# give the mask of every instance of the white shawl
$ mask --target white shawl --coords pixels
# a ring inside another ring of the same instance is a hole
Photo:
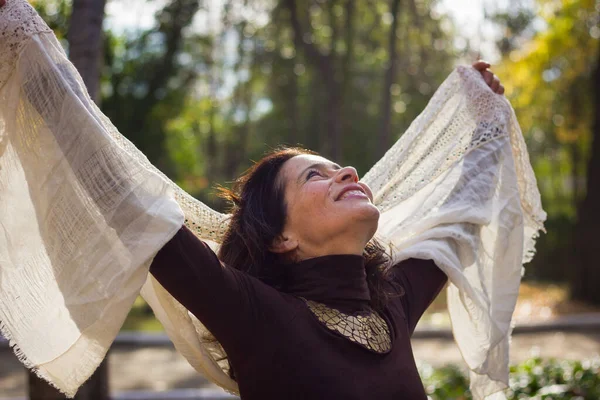
[[[20,361],[71,397],[102,361],[140,290],[177,348],[199,372],[228,391],[237,392],[237,385],[224,373],[219,361],[224,353],[218,344],[204,342],[205,328],[147,273],[155,253],[170,239],[184,222],[200,237],[216,249],[227,222],[227,216],[214,211],[187,194],[151,164],[143,154],[121,135],[89,98],[82,81],[49,28],[25,0],[9,0],[0,13],[0,330],[11,342]],[[401,138],[362,180],[372,188],[381,216],[377,238],[393,246],[394,262],[411,257],[434,259],[449,277],[448,304],[456,341],[471,372],[471,388],[476,400],[507,387],[511,320],[519,288],[522,264],[532,257],[535,238],[545,218],[526,148],[512,108],[504,97],[493,93],[474,69],[461,66],[450,75],[434,95],[428,106]]]

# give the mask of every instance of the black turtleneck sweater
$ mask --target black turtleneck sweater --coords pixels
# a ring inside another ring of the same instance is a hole
[[[399,292],[398,285],[404,289],[405,295],[392,298],[382,314],[389,326],[392,338],[392,350],[387,354],[376,354],[324,327],[299,297],[320,302],[349,314],[368,309],[370,297],[367,285],[363,257],[358,255],[332,255],[314,258],[285,266],[286,283],[285,290],[279,291],[244,273],[222,265],[212,250],[184,226],[156,255],[150,269],[151,273],[175,298],[195,315],[217,338],[227,353],[234,370],[243,400],[320,400],[344,399],[349,400],[425,400],[426,396],[411,349],[410,337],[420,317],[447,281],[445,274],[430,260],[409,259],[393,267],[393,282],[387,290]]]

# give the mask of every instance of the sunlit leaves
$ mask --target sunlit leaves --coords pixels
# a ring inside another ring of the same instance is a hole
[[[573,154],[584,154],[590,139],[592,112],[591,105],[590,76],[600,48],[600,41],[590,34],[590,29],[598,25],[599,11],[595,0],[539,0],[536,7],[537,18],[543,20],[543,29],[519,47],[512,48],[495,71],[502,79],[507,90],[507,95],[515,108],[523,131],[534,154],[532,158],[541,180],[555,180],[560,179],[573,181],[587,161],[587,156],[573,158]],[[543,191],[545,203],[552,207],[560,203],[559,198],[569,197],[573,200],[563,208],[555,211],[574,216],[575,200],[572,196],[574,185],[550,185],[548,191]],[[547,176],[543,167],[543,153],[550,154],[555,158],[553,171]],[[527,27],[521,26],[511,28],[522,33]],[[515,22],[525,23],[529,16],[525,16]]]
[[[552,360],[544,360],[540,358],[532,358],[519,364],[512,366],[510,370],[509,387],[505,392],[506,398],[510,400],[532,399],[537,400],[594,400],[600,398],[600,360],[596,359],[580,361]],[[468,389],[468,380],[464,371],[455,366],[448,366],[440,368],[433,368],[427,365],[420,365],[420,374],[428,395],[434,400],[465,400],[472,399],[472,395]]]

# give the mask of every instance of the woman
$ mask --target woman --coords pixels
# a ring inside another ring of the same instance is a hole
[[[49,29],[24,0],[13,0],[0,11],[0,30],[8,42],[0,42],[0,56],[9,60],[0,66],[0,96],[10,100],[0,111],[0,136],[5,140],[0,165],[0,219],[5,236],[0,236],[0,255],[6,253],[2,265],[0,328],[19,345],[18,354],[26,364],[70,395],[91,373],[114,338],[140,288],[180,351],[190,360],[196,357],[181,341],[197,345],[202,327],[186,313],[191,311],[225,350],[200,344],[198,357],[210,358],[216,366],[219,355],[227,354],[230,376],[238,381],[220,385],[239,391],[244,399],[292,398],[425,399],[408,340],[418,320],[450,276],[455,286],[449,305],[465,326],[454,324],[459,344],[480,391],[473,393],[480,398],[506,386],[507,351],[511,304],[520,276],[524,225],[537,231],[542,213],[533,176],[514,124],[499,81],[482,61],[452,74],[436,94],[428,108],[377,165],[379,172],[371,175],[371,190],[350,167],[343,168],[305,149],[283,149],[265,157],[238,180],[235,190],[224,193],[234,204],[224,236],[215,230],[223,220],[163,177],[97,110],[82,89],[82,83]],[[373,238],[376,231],[396,246],[391,258]],[[164,288],[178,303],[162,302]],[[217,256],[207,241],[222,242]],[[525,235],[525,252],[531,250],[531,232]],[[146,280],[148,267],[157,284]],[[509,273],[496,265],[511,265]]]
[[[154,277],[213,333],[228,355],[232,372],[238,383],[242,399],[427,399],[411,350],[410,338],[420,317],[448,280],[445,275],[431,260],[411,259],[389,266],[383,247],[371,240],[377,229],[379,214],[369,187],[360,181],[355,168],[340,166],[311,152],[293,148],[276,151],[263,158],[238,180],[235,190],[224,193],[234,205],[230,225],[217,256],[185,226],[159,251],[150,268]],[[504,93],[497,77],[487,70],[489,64],[477,61],[474,65],[496,93]]]
[[[150,269],[155,278],[211,331],[227,353],[242,399],[426,399],[411,350],[410,337],[420,316],[446,283],[446,276],[431,261],[411,259],[389,268],[382,247],[371,241],[377,227],[379,212],[373,204],[369,188],[358,181],[356,171],[350,167],[342,168],[321,157],[296,149],[285,149],[261,159],[242,179],[239,193],[229,194],[236,204],[231,223],[218,257],[184,226],[157,254]],[[210,299],[219,299],[218,306]]]

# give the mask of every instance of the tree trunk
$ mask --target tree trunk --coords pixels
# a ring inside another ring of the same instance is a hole
[[[312,41],[306,39],[313,36],[310,30],[310,23],[306,24],[308,28],[305,32],[298,15],[297,5],[295,0],[286,0],[285,3],[290,13],[291,23],[294,34],[294,44],[297,52],[303,51],[305,60],[313,66],[319,71],[319,76],[326,90],[325,123],[326,131],[320,134],[320,143],[319,150],[324,156],[334,158],[337,162],[342,163],[342,155],[341,136],[343,100],[341,96],[341,85],[338,77],[336,73],[335,60],[335,47],[332,47],[329,54],[323,54]]]
[[[103,59],[102,42],[102,26],[104,14],[105,0],[73,0],[72,11],[67,38],[69,43],[69,55],[70,61],[74,64],[84,81],[91,98],[97,103],[99,102],[99,93],[100,71]]]
[[[569,145],[569,150],[571,165],[571,181],[572,199],[572,203],[576,208],[581,200],[581,190],[578,179],[580,170],[579,166],[581,162],[581,156],[580,152],[579,143],[576,141]]]
[[[28,370],[28,375],[29,399],[34,400],[62,400],[67,398],[57,390],[51,386],[45,381],[35,375],[36,374]]]
[[[329,53],[330,67],[326,70],[322,70],[322,76],[325,80],[328,89],[327,118],[327,134],[322,137],[330,139],[326,144],[325,153],[333,159],[342,164],[343,164],[342,156],[343,152],[341,136],[342,132],[342,124],[343,104],[342,93],[343,87],[339,70],[339,65],[336,45],[339,38],[339,31],[334,10],[337,4],[337,0],[330,0],[326,3],[329,15],[328,18],[332,33],[330,37]]]
[[[287,100],[287,107],[289,126],[288,125],[287,143],[294,146],[299,145],[306,145],[305,143],[301,143],[300,136],[300,127],[301,121],[299,107],[299,80],[296,73],[290,73],[289,94]]]
[[[392,0],[390,7],[390,12],[392,16],[392,21],[389,33],[388,54],[389,56],[387,68],[385,75],[383,88],[382,111],[382,121],[377,150],[376,159],[381,158],[390,146],[391,116],[391,88],[394,82],[395,78],[397,55],[397,35],[398,15],[400,0]]]
[[[341,112],[342,108],[341,89],[339,83],[333,79],[329,80],[327,86],[328,90],[328,94],[326,130],[322,136],[325,139],[329,139],[324,142],[325,146],[323,150],[325,156],[331,158],[341,164],[345,163],[342,161],[343,153],[341,143]]]
[[[324,101],[320,95],[323,89],[321,83],[320,77],[311,77],[309,94],[312,99],[309,108],[310,114],[309,121],[307,125],[307,133],[305,145],[310,149],[315,150],[319,148],[320,137],[320,133],[324,131],[325,129],[323,122],[324,107],[323,104]]]
[[[75,66],[82,77],[90,96],[95,102],[99,104],[100,95],[99,91],[100,71],[103,59],[102,26],[104,14],[105,0],[73,0],[70,24],[67,37],[69,44],[69,59]],[[79,390],[74,399],[78,400],[109,400],[108,367],[107,357],[99,367],[91,377]],[[30,400],[50,400],[67,399],[60,392],[38,377],[32,372],[28,370],[28,388]]]
[[[109,400],[108,367],[108,354],[107,356],[89,380],[84,383],[79,389],[74,399],[77,400]],[[64,400],[68,398],[45,381],[36,376],[34,372],[28,371],[28,391],[30,400]]]
[[[600,304],[600,270],[597,251],[598,245],[598,230],[600,226],[600,93],[600,51],[598,51],[598,61],[592,76],[593,110],[594,119],[592,127],[592,137],[591,154],[587,171],[587,190],[586,195],[579,208],[574,247],[575,253],[575,264],[572,269],[571,280],[572,298],[595,304]]]
[[[354,27],[356,3],[354,0],[346,0],[345,7],[345,21],[344,25],[345,31],[344,39],[345,45],[345,52],[343,57],[341,66],[342,70],[341,95],[344,100],[341,110],[342,124],[341,128],[344,133],[349,133],[353,130],[351,125],[353,106],[352,98],[352,93],[354,85],[354,72],[353,68],[354,52],[354,45],[355,31]],[[345,141],[340,144],[343,146]]]

